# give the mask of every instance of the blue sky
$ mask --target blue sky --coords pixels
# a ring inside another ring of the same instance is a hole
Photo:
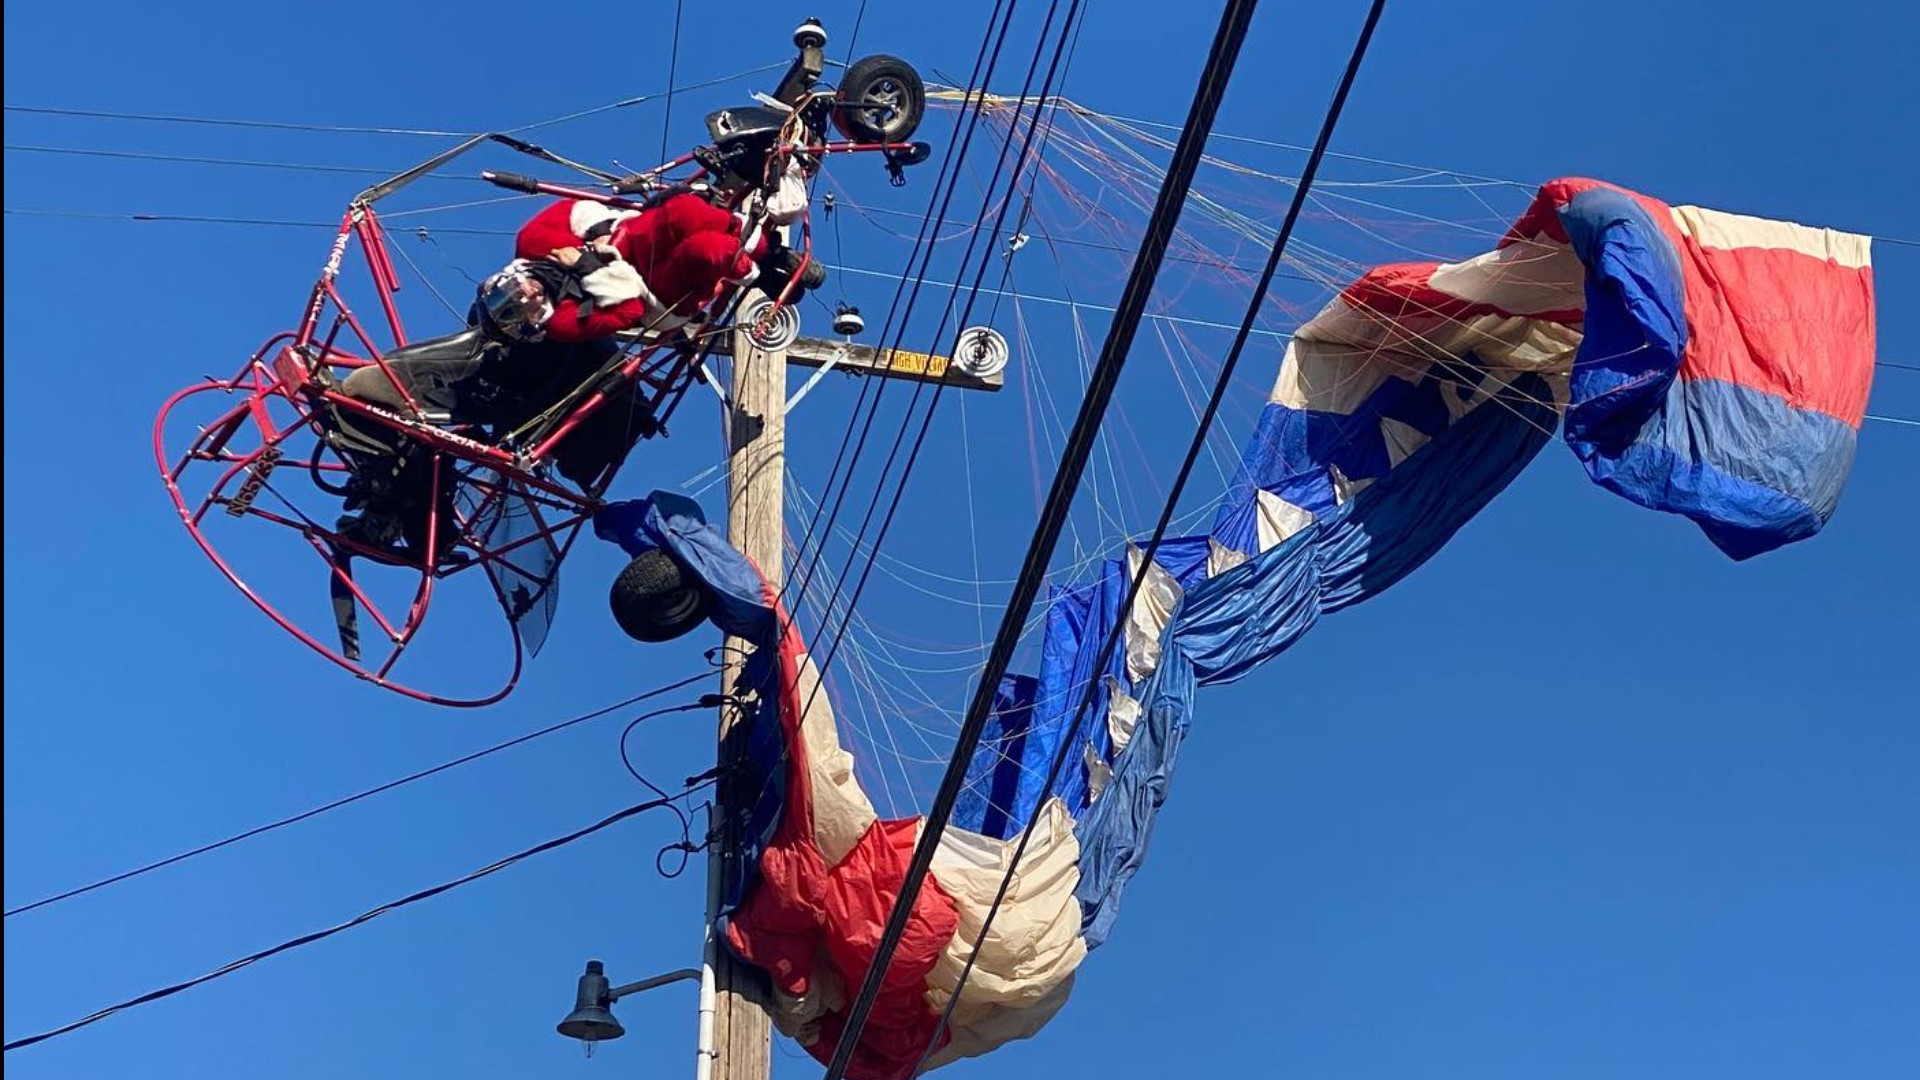
[[[1154,1077],[1197,1069],[1353,1079],[1910,1076],[1920,1067],[1920,754],[1915,483],[1920,429],[1869,421],[1840,513],[1815,541],[1734,566],[1685,524],[1605,496],[1555,447],[1427,567],[1379,599],[1338,616],[1252,679],[1205,694],[1173,795],[1114,938],[1087,963],[1069,1008],[1039,1037],[945,1075]],[[699,670],[704,640],[644,649],[620,637],[599,598],[619,555],[590,545],[574,559],[553,639],[510,702],[476,714],[430,710],[354,684],[272,629],[190,547],[152,474],[150,420],[168,392],[238,361],[292,318],[326,251],[323,230],[8,215],[5,234],[6,412],[5,894],[8,907],[403,774]],[[1385,19],[1335,145],[1348,152],[1526,182],[1593,175],[1667,199],[1908,239],[1920,238],[1911,192],[1920,104],[1907,70],[1920,16],[1845,0],[1820,5],[1633,2],[1545,21],[1532,4],[1396,5]],[[651,816],[203,988],[10,1057],[18,1077],[670,1075],[692,1059],[694,999],[685,985],[621,1004],[631,1037],[587,1060],[552,1030],[589,955],[623,981],[698,961],[700,873],[658,880],[652,854],[673,832]],[[671,28],[514,4],[155,7],[14,5],[6,11],[6,104],[456,130],[518,125],[664,86]],[[242,846],[6,922],[5,1033],[16,1038],[475,868],[645,797],[620,766],[612,717]],[[1050,476],[1045,409],[1073,407],[1072,325],[1038,315],[1007,392],[946,404],[864,613],[863,670],[920,666],[937,706],[964,706],[964,666],[993,627],[996,582],[1012,577],[1033,519],[1032,474]],[[327,220],[365,182],[361,176],[8,151],[7,209]],[[1066,93],[1107,114],[1178,121],[1215,22],[1213,7],[1091,3]],[[1265,6],[1220,121],[1221,132],[1307,143],[1364,11],[1355,4]],[[446,140],[6,115],[8,145],[378,167],[410,165]],[[1169,365],[1145,335],[1097,478],[1076,512],[1072,548],[1146,526],[1191,423],[1164,403]],[[844,44],[857,4],[688,6],[678,69],[688,83],[784,59],[796,18],[817,13]],[[859,43],[963,78],[985,7],[872,4]],[[903,810],[930,788],[942,718],[934,708],[892,728],[849,731],[882,804]],[[843,262],[880,271],[901,265],[886,213],[918,212],[932,176],[898,193],[865,170],[848,170]],[[1880,244],[1875,251],[1882,361],[1920,367],[1920,248]],[[542,131],[549,146],[641,166],[658,153],[662,112],[654,102]],[[676,436],[637,453],[621,490],[680,485],[718,460],[710,399],[692,399]],[[793,474],[815,494],[825,483],[856,389],[830,380],[793,417]],[[711,723],[697,712],[640,727],[629,747],[648,775],[668,784],[709,764]],[[502,239],[450,233],[405,249],[443,283],[505,259]],[[1041,287],[1111,302],[1125,256],[1112,253]],[[1920,373],[1881,367],[1871,411],[1920,419]],[[1278,360],[1252,353],[1221,445],[1236,446]],[[737,99],[747,83],[692,94],[674,110],[674,145],[699,137],[698,112]],[[1379,253],[1351,225],[1322,217],[1302,239],[1355,260]],[[1189,275],[1192,297],[1163,289],[1163,311],[1231,312],[1237,294]],[[1513,192],[1488,190],[1489,208],[1436,193],[1395,205],[1442,216],[1511,212]],[[1029,3],[995,88],[1015,89],[1040,13]],[[884,281],[843,273],[829,291],[884,311]],[[453,222],[511,229],[525,207],[490,207]],[[846,684],[847,716],[877,723],[887,710]],[[1473,236],[1419,232],[1448,257],[1473,253]],[[268,582],[318,599],[319,577],[285,570]],[[812,1059],[782,1042],[778,1075],[808,1076]],[[417,328],[446,325],[417,289],[407,313]],[[451,650],[483,649],[459,623],[439,639]],[[488,195],[448,181],[445,202]]]

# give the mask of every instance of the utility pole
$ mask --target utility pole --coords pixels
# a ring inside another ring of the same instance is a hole
[[[754,562],[777,593],[784,581],[783,497],[789,360],[808,367],[840,370],[851,376],[945,383],[948,389],[997,391],[1004,385],[1005,338],[985,328],[970,328],[959,335],[955,358],[897,351],[881,356],[871,347],[802,337],[777,350],[762,349],[744,329],[736,329],[721,350],[733,356],[727,431],[729,456],[728,541]],[[764,973],[738,960],[712,930],[725,883],[740,872],[741,838],[733,831],[729,808],[758,797],[759,791],[737,790],[730,766],[740,758],[744,741],[735,733],[744,715],[730,700],[721,705],[719,728],[720,783],[714,819],[722,826],[709,852],[706,970],[702,982],[702,1046],[711,1045],[710,1080],[769,1080],[771,1064],[771,988]],[[745,640],[728,637],[722,652],[722,694],[732,694],[751,647]]]
[[[787,350],[761,350],[743,328],[733,332],[732,371],[727,430],[729,465],[727,528],[729,543],[755,563],[777,593],[784,580],[783,521]],[[737,875],[742,842],[726,809],[755,794],[736,790],[734,765],[743,750],[742,739],[730,737],[744,717],[738,705],[722,702],[719,727],[720,785],[715,817],[723,826],[710,853],[707,962],[714,978],[711,1080],[767,1080],[770,1075],[770,987],[763,973],[738,960],[713,933],[723,883]],[[732,694],[751,646],[743,639],[728,637],[723,648],[722,694]]]

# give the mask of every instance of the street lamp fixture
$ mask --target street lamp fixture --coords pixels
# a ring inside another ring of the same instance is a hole
[[[590,960],[578,981],[575,1008],[557,1026],[557,1031],[564,1036],[582,1041],[590,1054],[595,1042],[620,1038],[626,1031],[611,1011],[612,1004],[622,997],[678,981],[699,979],[702,973],[697,969],[683,969],[618,987],[611,987],[600,960]]]

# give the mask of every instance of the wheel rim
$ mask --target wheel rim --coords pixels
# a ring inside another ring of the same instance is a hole
[[[868,110],[869,121],[877,129],[890,135],[897,129],[902,119],[906,116],[905,103],[907,95],[906,88],[899,79],[889,76],[877,80],[868,86],[862,96],[863,104],[883,106],[890,114],[884,122],[872,122],[873,111]]]

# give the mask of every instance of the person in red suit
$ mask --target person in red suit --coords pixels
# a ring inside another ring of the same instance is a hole
[[[508,431],[540,415],[604,367],[618,351],[611,337],[626,330],[668,333],[699,314],[724,284],[755,284],[778,294],[800,261],[768,231],[798,218],[806,202],[805,174],[795,163],[770,194],[752,196],[747,213],[731,212],[688,190],[642,210],[617,209],[592,200],[558,200],[541,209],[517,231],[513,262],[484,282],[468,319],[475,333],[396,352],[387,364],[392,380],[377,365],[356,370],[341,383],[342,393],[368,404],[406,414],[396,380],[419,405],[445,422],[477,423]],[[341,411],[342,448],[361,458],[346,509],[366,508],[353,525],[352,537],[378,549],[404,538],[411,549],[424,547],[425,489],[424,459],[400,433]],[[624,400],[612,402],[560,443],[556,461],[563,474],[586,485],[653,429],[651,420]],[[451,492],[442,490],[442,520],[449,520]],[[818,271],[798,283],[801,288],[819,287]]]
[[[511,332],[563,342],[594,341],[637,327],[656,332],[674,329],[698,314],[723,284],[745,285],[761,278],[766,291],[778,294],[799,260],[779,245],[767,230],[793,222],[806,206],[805,172],[797,162],[789,165],[770,196],[754,198],[751,212],[731,212],[690,191],[676,194],[642,211],[617,209],[593,200],[558,200],[540,211],[517,232],[514,263],[488,284],[495,289],[494,317],[508,322]],[[819,287],[818,270],[802,287]]]
[[[757,260],[768,252],[764,235],[743,236],[740,217],[686,192],[642,212],[615,209],[590,200],[561,200],[540,211],[518,231],[515,254],[518,261],[552,260],[572,271],[580,286],[553,301],[544,336],[556,341],[592,341],[634,328],[671,329],[698,313],[723,282],[746,283],[758,275]]]

